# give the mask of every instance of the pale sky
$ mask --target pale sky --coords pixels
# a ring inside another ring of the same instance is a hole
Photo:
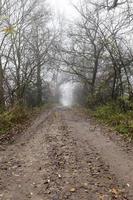
[[[76,4],[80,1],[78,0],[47,0],[48,2],[52,7],[55,11],[58,16],[59,14],[65,16],[65,18],[70,19],[70,20],[76,17],[77,13],[76,11],[71,4],[74,3],[72,4]]]

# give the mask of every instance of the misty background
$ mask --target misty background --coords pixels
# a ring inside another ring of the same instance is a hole
[[[133,79],[132,75],[133,71],[133,50],[132,46],[133,36],[133,3],[129,0],[103,0],[99,1],[83,0],[36,0],[32,1],[28,0],[0,0],[0,37],[1,41],[0,46],[0,103],[1,111],[10,108],[17,104],[34,107],[48,102],[55,103],[60,103],[66,106],[80,104],[91,105],[91,106],[117,100],[120,98],[128,98],[130,101],[133,97]]]

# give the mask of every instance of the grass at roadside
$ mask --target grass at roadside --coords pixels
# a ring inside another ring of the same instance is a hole
[[[48,104],[45,105],[40,107],[31,108],[33,109],[29,108],[20,106],[16,106],[12,108],[8,111],[4,112],[0,114],[0,135],[6,134],[7,133],[12,129],[15,127],[17,128],[18,126],[20,129],[20,126],[24,126],[25,124],[33,119],[33,117],[37,116],[41,111],[46,109],[51,106]]]
[[[115,102],[116,103],[112,102],[105,105],[100,106],[95,109],[95,111],[91,111],[92,115],[93,116],[97,118],[99,120],[107,124],[112,127],[113,127],[114,130],[131,138],[132,140],[133,138],[133,110],[131,109],[127,110],[126,112],[122,110],[120,106]]]

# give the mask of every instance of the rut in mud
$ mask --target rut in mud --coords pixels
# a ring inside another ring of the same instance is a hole
[[[56,108],[39,116],[34,123],[26,132],[12,140],[7,144],[5,140],[1,145],[0,152],[0,200],[25,200],[29,199],[36,200],[63,200],[67,199],[72,200],[110,200],[114,199],[123,200],[133,200],[133,180],[132,176],[133,168],[133,159],[117,144],[106,135],[103,132],[100,126],[96,125],[80,111],[77,109]]]

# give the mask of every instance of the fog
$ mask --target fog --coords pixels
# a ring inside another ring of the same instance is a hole
[[[56,13],[54,13],[56,17],[58,16],[62,16],[66,19],[72,20],[77,18],[78,13],[77,12],[74,8],[72,4],[77,5],[79,2],[79,0],[47,0],[47,1],[51,6],[53,10]]]
[[[75,85],[71,82],[67,82],[69,83],[65,83],[60,86],[60,95],[61,93],[60,98],[60,103],[62,106],[71,107],[74,103],[74,93]]]

